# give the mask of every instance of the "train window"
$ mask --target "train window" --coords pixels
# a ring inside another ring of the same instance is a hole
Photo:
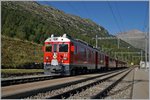
[[[46,52],[51,52],[52,50],[52,45],[50,44],[46,45],[45,48]]]
[[[56,52],[57,50],[57,44],[55,44],[54,43],[53,52]]]
[[[59,44],[59,52],[68,52],[68,44]]]

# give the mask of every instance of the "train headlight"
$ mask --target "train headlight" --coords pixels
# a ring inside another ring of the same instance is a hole
[[[50,57],[46,57],[46,60],[50,59],[48,58]]]
[[[64,56],[63,60],[67,60],[69,58],[65,57]]]

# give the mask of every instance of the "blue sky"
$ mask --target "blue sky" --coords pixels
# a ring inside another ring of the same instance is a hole
[[[149,20],[148,14],[149,16],[148,10],[149,5],[148,1],[109,1],[38,1],[40,4],[49,5],[54,7],[67,13],[79,16],[83,18],[87,18],[90,19],[99,25],[103,26],[103,27],[109,31],[109,33],[114,35],[116,34],[124,31],[128,31],[133,29],[137,29],[141,31],[145,31],[145,30],[144,26],[148,25]]]

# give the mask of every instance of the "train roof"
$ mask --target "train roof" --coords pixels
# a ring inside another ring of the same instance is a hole
[[[65,33],[61,38],[61,36],[59,37],[54,37],[53,33],[50,38],[46,39],[45,42],[70,42],[71,41],[66,35]]]

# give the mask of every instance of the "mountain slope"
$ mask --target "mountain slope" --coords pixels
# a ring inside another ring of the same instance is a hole
[[[73,36],[76,38],[80,37],[84,40],[88,40],[89,38],[94,36],[97,34],[100,36],[106,36],[110,35],[108,34],[107,30],[88,19],[84,19],[77,16],[72,15],[64,13],[64,12],[59,10],[52,7],[41,5],[36,2],[30,1],[24,1],[26,2],[20,1],[12,1],[10,2],[6,1],[2,1],[2,34],[5,35],[12,37],[15,37],[31,41],[34,41],[38,43],[43,43],[44,40],[51,34],[61,35],[65,33],[69,33],[68,34]],[[85,36],[83,37],[79,36],[81,35]]]
[[[135,47],[141,49],[145,50],[145,35],[146,37],[145,33],[142,32],[138,30],[130,30],[132,31],[125,32],[117,35],[117,37],[125,41]]]

